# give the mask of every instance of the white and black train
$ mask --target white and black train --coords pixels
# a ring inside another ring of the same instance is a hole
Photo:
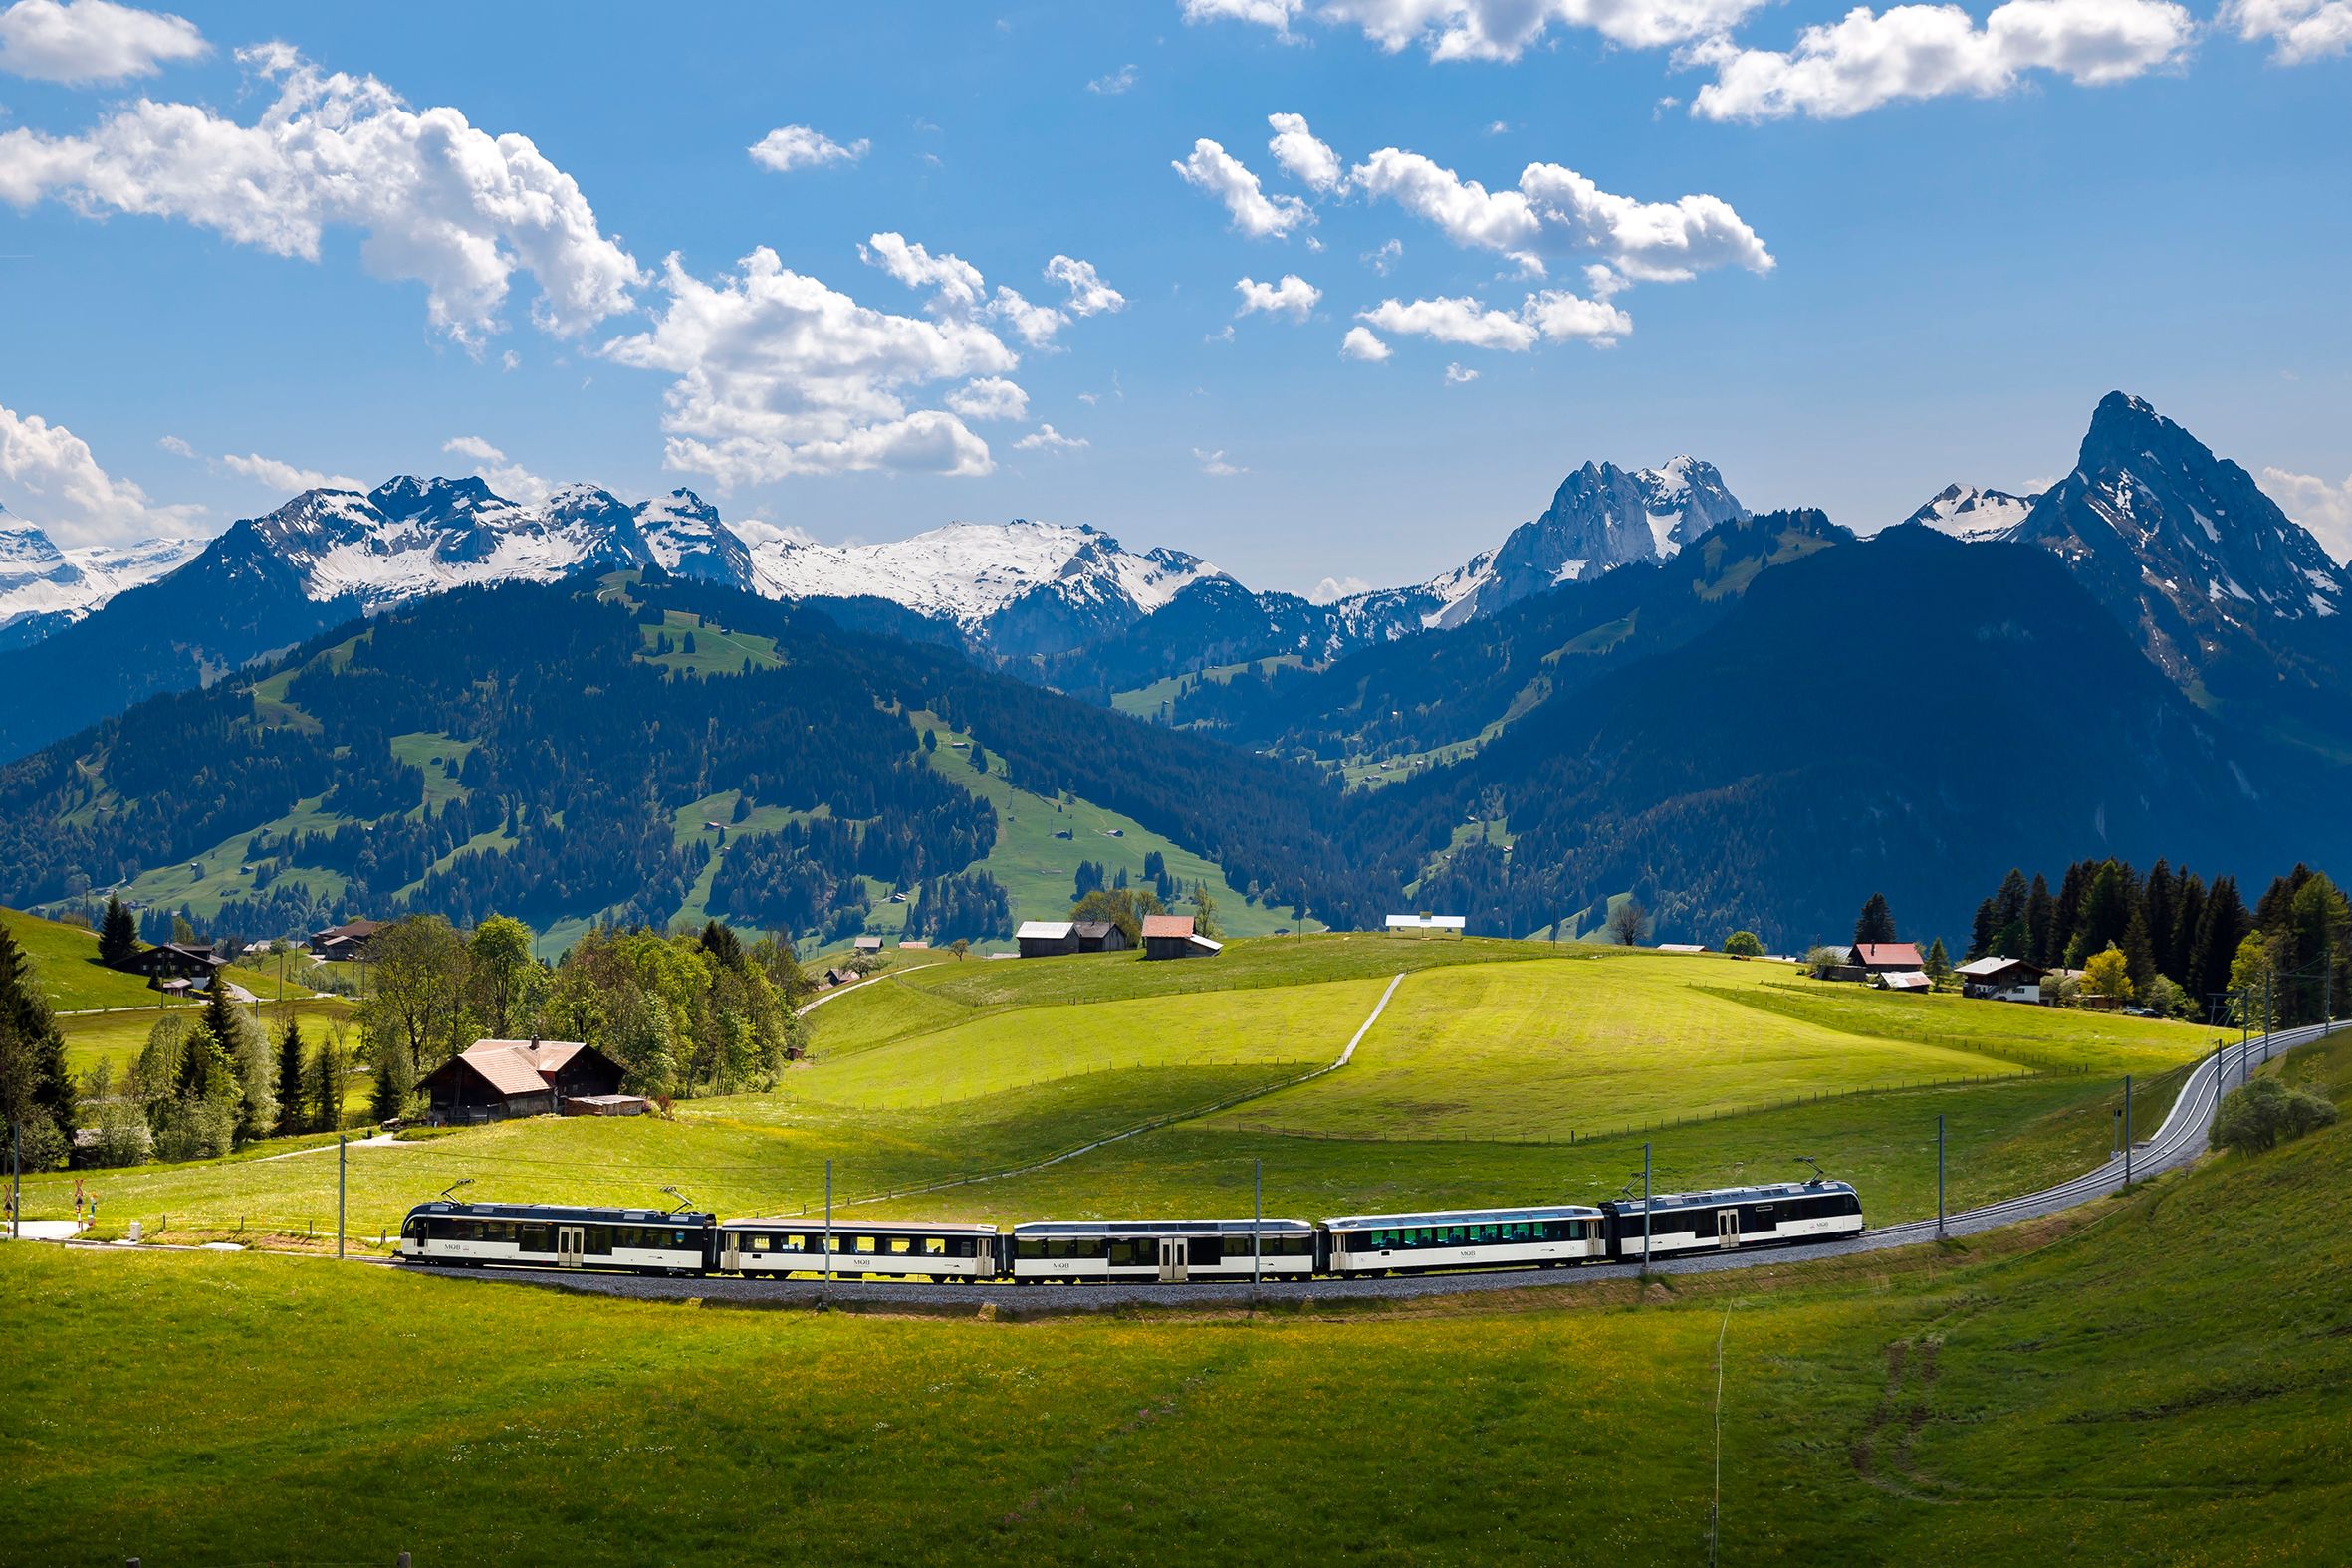
[[[1294,1219],[1020,1223],[1005,1231],[993,1225],[778,1218],[723,1221],[708,1213],[434,1201],[411,1210],[401,1229],[399,1256],[425,1264],[505,1265],[658,1273],[972,1282],[1160,1282],[1362,1276],[1462,1269],[1541,1267],[1658,1258],[1854,1236],[1865,1229],[1859,1197],[1846,1182],[1816,1180],[1609,1201],[1600,1204],[1354,1216],[1311,1223]]]

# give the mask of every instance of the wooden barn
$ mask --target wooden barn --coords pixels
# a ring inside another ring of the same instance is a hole
[[[1142,927],[1145,960],[1166,960],[1214,957],[1222,950],[1222,943],[1195,933],[1193,917],[1168,915],[1145,916]]]
[[[478,1122],[559,1112],[569,1100],[596,1101],[618,1095],[624,1070],[603,1053],[583,1043],[563,1041],[482,1039],[439,1067],[418,1084],[418,1092],[428,1100],[428,1120],[437,1123]]]
[[[1082,953],[1127,951],[1131,945],[1124,932],[1116,923],[1108,921],[1080,921],[1072,924],[1078,950]]]
[[[1026,921],[1015,932],[1020,955],[1023,959],[1073,954],[1080,950],[1076,924],[1068,921]]]

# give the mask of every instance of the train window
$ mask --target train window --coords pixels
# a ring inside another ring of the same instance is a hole
[[[891,1255],[906,1255],[912,1252],[914,1247],[914,1238],[901,1236],[889,1238],[888,1250]]]
[[[584,1252],[588,1255],[609,1256],[613,1248],[613,1229],[605,1226],[588,1226],[584,1228]]]
[[[862,1235],[854,1238],[852,1249],[857,1254],[870,1255],[876,1251],[876,1238],[869,1235]]]
[[[771,1237],[763,1232],[750,1236],[753,1251],[764,1252],[771,1250]]]
[[[1043,1259],[1046,1255],[1046,1243],[1038,1239],[1026,1237],[1017,1237],[1015,1243],[1015,1255],[1017,1259]]]
[[[550,1249],[548,1227],[542,1224],[528,1224],[521,1227],[520,1233],[520,1244],[524,1249],[534,1251],[546,1251]]]
[[[926,1236],[921,1239],[922,1255],[935,1257],[948,1255],[948,1238],[939,1236]]]

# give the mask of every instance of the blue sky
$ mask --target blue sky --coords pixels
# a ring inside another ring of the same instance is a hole
[[[2062,472],[2100,394],[2132,389],[2249,468],[2342,556],[2352,547],[2352,0],[2234,0],[2221,13],[2153,0],[2037,0],[1846,14],[1798,0],[1139,0],[1133,4],[615,10],[181,6],[174,20],[88,0],[19,0],[0,25],[0,503],[73,544],[216,529],[281,502],[296,477],[485,470],[507,490],[583,478],[634,497],[685,484],[743,515],[834,540],[899,538],[953,519],[1052,518],[1204,555],[1259,586],[1417,580],[1496,541],[1587,457],[1644,465],[1686,450],[1714,461],[1750,506],[1813,504],[1858,530],[1884,526],[1954,479],[2014,489]],[[1205,137],[1260,182],[1259,203],[1229,208]],[[1299,115],[1313,146],[1278,157],[1272,115]],[[1241,313],[1244,277],[1272,308]]]

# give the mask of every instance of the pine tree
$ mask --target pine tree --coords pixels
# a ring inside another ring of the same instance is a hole
[[[1946,947],[1941,937],[1937,937],[1932,942],[1926,958],[1926,973],[1933,982],[1940,984],[1951,974],[1952,968]]]
[[[2122,946],[2133,996],[2146,997],[2158,975],[2145,907],[2133,909]]]
[[[2202,878],[2192,872],[2182,871],[2176,877],[2172,925],[2160,949],[2160,968],[2188,988],[2196,960],[2197,934],[2204,915],[2207,895]],[[2197,1003],[2202,1014],[2203,998],[2196,998]]]
[[[2185,978],[2194,1000],[2202,1010],[2213,994],[2229,989],[2232,966],[2245,937],[2253,930],[2253,923],[2241,900],[2234,877],[2217,877],[2209,892],[2196,943],[2196,956],[2192,976]]]
[[[339,1037],[331,1034],[322,1039],[308,1066],[306,1096],[312,1125],[321,1130],[340,1130],[343,1125],[343,1091],[347,1063]]]
[[[1856,945],[1893,943],[1898,940],[1896,923],[1884,894],[1874,891],[1865,902],[1855,925],[1853,941]]]
[[[65,1041],[29,962],[8,929],[0,926],[0,1118],[24,1127],[24,1159],[35,1169],[64,1161],[79,1123],[78,1093],[66,1063]]]
[[[2160,858],[2149,873],[2143,886],[2140,903],[2149,943],[2153,974],[2159,973],[2177,978],[2179,970],[2170,951],[2171,936],[2176,917],[2178,880],[2167,860]],[[2140,994],[2147,995],[2144,984]]]
[[[1971,962],[1991,955],[1998,930],[1995,901],[1988,897],[1979,904],[1973,920],[1971,942],[1966,958]]]
[[[278,1089],[277,1130],[281,1136],[308,1131],[304,1112],[306,1056],[298,1018],[289,1016],[279,1044],[277,1085]]]
[[[2055,898],[2048,946],[2042,962],[2049,967],[2067,967],[2092,866],[2090,862],[2074,862],[2067,867]]]
[[[134,956],[138,949],[138,938],[135,920],[118,896],[110,895],[102,926],[100,944],[100,957],[102,962],[112,967],[118,967]]]
[[[2037,872],[2033,878],[2028,896],[2026,917],[2027,937],[2025,959],[2044,969],[2052,967],[2049,952],[2052,925],[2054,917],[2054,901],[2044,876]]]
[[[403,1115],[413,1089],[415,1075],[413,1061],[403,1043],[395,1038],[386,1041],[375,1060],[370,1102],[370,1116],[377,1122],[388,1121]]]

